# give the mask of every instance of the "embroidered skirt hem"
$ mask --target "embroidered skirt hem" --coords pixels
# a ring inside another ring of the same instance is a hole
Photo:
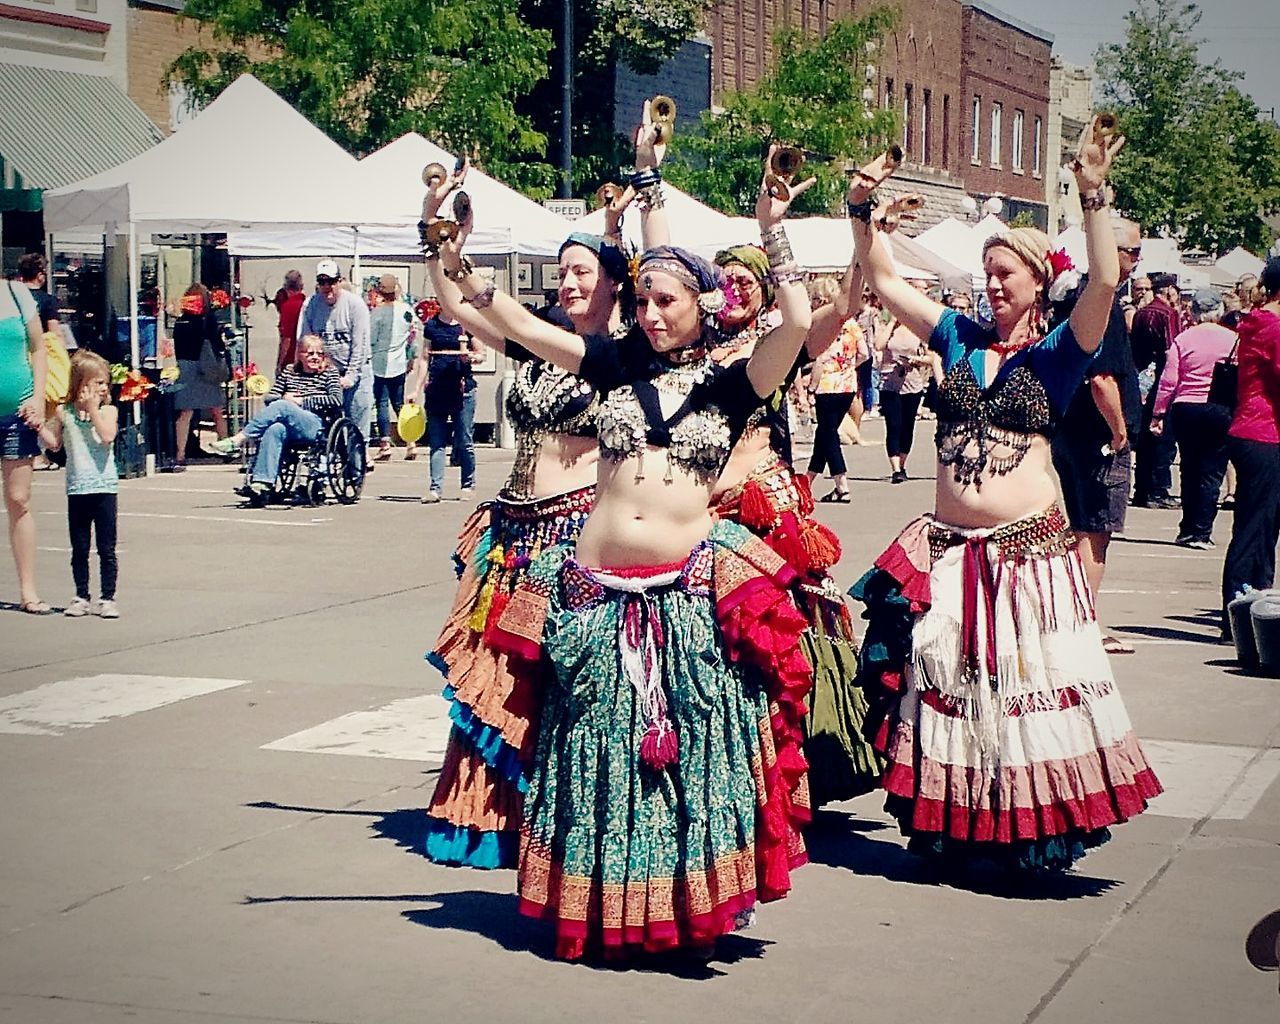
[[[859,679],[873,696],[866,732],[886,758],[886,805],[919,852],[987,857],[1029,868],[1060,869],[1108,837],[1107,828],[1141,813],[1161,788],[1136,739],[1104,653],[1080,559],[1056,510],[992,531],[960,531],[923,520],[910,525],[850,592],[868,605]]]

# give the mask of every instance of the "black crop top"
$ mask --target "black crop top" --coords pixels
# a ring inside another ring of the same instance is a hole
[[[947,373],[938,391],[936,439],[940,464],[952,466],[957,483],[980,487],[984,471],[1003,476],[1020,464],[1036,435],[1052,438],[1094,354],[1082,351],[1065,320],[1041,340],[1012,354],[1002,365],[990,385],[984,386],[986,353],[996,336],[950,309],[943,314],[931,336],[930,346],[941,354]]]
[[[642,332],[637,329],[620,341],[589,335],[579,374],[605,394],[597,421],[601,455],[616,462],[639,454],[638,478],[643,476],[643,454],[647,445],[667,450],[669,479],[673,463],[708,482],[717,479],[753,413],[764,404],[746,375],[746,359],[723,368],[707,359],[675,367],[654,354]],[[685,398],[673,413],[663,416],[660,403],[660,392],[681,394]]]

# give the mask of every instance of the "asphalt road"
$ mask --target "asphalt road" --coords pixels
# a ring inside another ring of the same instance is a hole
[[[1219,518],[1216,553],[1173,547],[1177,513],[1134,511],[1103,588],[1102,613],[1138,650],[1113,662],[1133,720],[1169,792],[1070,875],[1038,888],[1016,888],[988,874],[940,885],[921,872],[872,794],[822,813],[810,837],[812,857],[788,900],[762,908],[755,929],[727,938],[709,966],[658,960],[621,969],[554,961],[548,927],[516,916],[513,872],[481,873],[432,866],[415,849],[446,732],[440,677],[422,661],[452,597],[451,542],[469,507],[457,499],[425,507],[426,461],[379,467],[357,506],[245,510],[229,492],[236,475],[221,465],[122,485],[120,621],[0,614],[0,1019],[35,1024],[114,1022],[699,1021],[870,1021],[1077,1024],[1081,1022],[1259,1022],[1280,1020],[1277,975],[1254,967],[1268,956],[1250,930],[1280,906],[1280,681],[1240,675],[1215,637],[1212,617],[1229,517]],[[908,518],[931,505],[930,479],[890,486],[881,448],[850,449],[855,501],[821,508],[846,547],[837,577],[848,586]],[[61,475],[41,472],[36,485],[42,594],[61,606],[72,596]],[[495,492],[510,454],[481,449],[478,494]],[[0,598],[17,597],[8,554],[0,560]],[[921,427],[917,472],[927,470],[928,424]],[[451,469],[445,497],[458,493]]]

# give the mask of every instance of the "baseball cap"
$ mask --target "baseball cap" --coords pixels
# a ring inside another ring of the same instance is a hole
[[[1218,292],[1211,288],[1197,289],[1191,299],[1192,312],[1198,315],[1210,313],[1220,308],[1223,304],[1222,299]]]
[[[393,274],[387,273],[381,275],[378,282],[378,291],[384,294],[394,294],[399,286],[398,278]]]
[[[336,280],[341,278],[341,274],[337,262],[331,259],[326,259],[318,262],[316,269],[316,277],[328,277]]]

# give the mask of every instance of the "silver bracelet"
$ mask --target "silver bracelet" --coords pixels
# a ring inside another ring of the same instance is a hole
[[[490,280],[481,291],[471,298],[463,297],[463,301],[477,309],[482,309],[490,307],[492,305],[496,291],[496,283]]]
[[[642,210],[655,210],[664,208],[665,204],[661,181],[636,190],[636,197],[641,206]]]
[[[766,231],[762,231],[761,237],[771,270],[775,270],[794,264],[794,256],[784,228],[780,224]]]

